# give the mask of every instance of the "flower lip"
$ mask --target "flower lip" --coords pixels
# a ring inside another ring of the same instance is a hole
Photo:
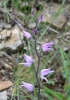
[[[23,81],[22,80],[22,85],[21,86],[25,87],[27,90],[32,91],[33,91],[34,87],[34,85],[29,83],[27,83]]]
[[[23,32],[26,38],[29,39],[32,37],[30,33],[24,30],[23,31]]]
[[[47,69],[42,69],[40,73],[40,78],[42,79],[46,79],[44,80],[49,81],[44,77],[48,75],[49,75],[49,74],[54,72],[54,70],[52,70],[49,68]]]

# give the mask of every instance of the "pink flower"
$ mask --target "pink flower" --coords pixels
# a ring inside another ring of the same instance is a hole
[[[46,80],[48,83],[48,80],[43,76],[45,76],[55,71],[53,69],[52,71],[49,67],[48,69],[42,69],[40,73],[40,78]]]
[[[20,63],[18,64],[24,65],[29,67],[30,66],[34,63],[34,60],[29,56],[25,54],[24,53],[24,58],[26,62],[22,63]]]
[[[30,33],[24,30],[23,31],[23,32],[26,38],[29,39],[32,37]]]
[[[21,86],[25,87],[27,90],[32,91],[33,91],[34,87],[34,85],[29,83],[27,83],[23,81],[22,80],[22,85]]]
[[[43,51],[47,51],[52,50],[52,45],[55,43],[51,42],[50,43],[46,43],[42,45],[42,49]]]

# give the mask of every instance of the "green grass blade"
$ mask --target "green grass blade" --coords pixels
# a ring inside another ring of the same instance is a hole
[[[63,95],[50,89],[44,86],[43,85],[44,89],[42,92],[45,93],[55,96],[58,100],[64,100],[64,97],[62,96]]]

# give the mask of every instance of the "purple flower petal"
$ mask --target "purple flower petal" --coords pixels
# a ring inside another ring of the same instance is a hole
[[[34,85],[29,83],[28,83],[22,81],[22,85],[21,86],[25,87],[27,90],[32,91],[33,91],[34,87]]]
[[[39,18],[39,23],[42,22],[42,16],[43,18],[42,13]]]
[[[33,17],[36,11],[35,7],[34,9],[33,7],[32,12]]]
[[[32,64],[33,63],[20,63],[18,64],[30,67]]]
[[[42,48],[42,49],[44,52],[47,51],[54,50],[51,48]]]
[[[24,59],[25,59],[27,63],[33,63],[34,61],[31,57],[25,54],[24,55]]]
[[[34,60],[29,56],[25,54],[24,55],[24,59],[27,61],[23,63],[19,63],[19,64],[24,65],[29,67],[30,66],[34,63]]]
[[[55,43],[52,42],[48,42],[50,43],[46,43],[41,46],[43,47],[47,47],[45,46],[50,47]]]
[[[53,69],[52,71],[49,67],[48,69],[42,69],[41,72],[41,76],[45,76],[55,71]]]
[[[45,51],[53,50],[52,47],[52,45],[55,43],[51,42],[50,43],[46,43],[42,45],[42,50]]]
[[[33,32],[35,35],[38,33],[37,29],[34,29]]]
[[[26,38],[29,39],[32,37],[30,33],[24,30],[23,31],[23,32]]]
[[[41,77],[41,79],[46,81],[47,82],[48,82],[47,78],[43,77]]]

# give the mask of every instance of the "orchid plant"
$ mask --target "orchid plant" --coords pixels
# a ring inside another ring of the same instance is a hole
[[[20,63],[18,64],[23,65],[29,67],[32,65],[33,65],[34,69],[34,71],[36,78],[38,86],[38,100],[40,100],[40,79],[43,80],[45,80],[48,84],[48,79],[44,76],[48,76],[47,75],[54,72],[55,71],[50,69],[52,68],[44,69],[43,68],[40,72],[40,77],[38,77],[38,73],[40,65],[40,55],[37,49],[37,44],[36,37],[37,39],[36,35],[38,34],[38,27],[39,23],[43,22],[42,21],[42,17],[44,16],[40,15],[39,19],[37,21],[36,17],[34,21],[36,22],[36,27],[37,28],[33,29],[34,36],[33,40],[34,38],[34,44],[35,50],[38,60],[38,65],[36,70],[34,66],[34,61],[32,57],[28,55],[24,54],[24,58],[26,62]],[[52,47],[54,43],[52,42],[48,42],[50,43],[46,43],[42,45],[41,50],[41,51],[46,52],[51,51],[49,50],[53,50]],[[20,86],[24,87],[29,91],[34,91],[34,85],[30,83],[25,83],[27,82],[22,81],[22,85]],[[32,37],[30,33],[24,30],[23,31],[24,35],[27,39],[31,39]],[[32,15],[34,16],[36,11],[35,8],[32,10]]]

